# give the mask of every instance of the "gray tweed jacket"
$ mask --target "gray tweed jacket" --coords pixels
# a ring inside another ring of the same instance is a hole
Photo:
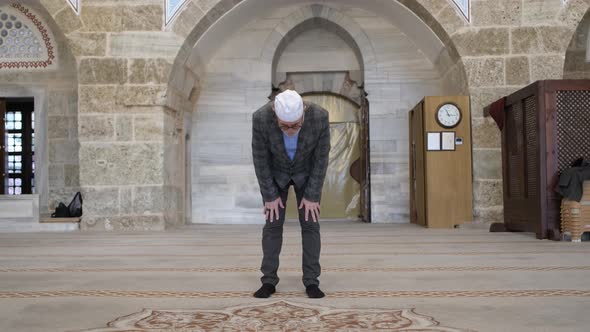
[[[268,103],[253,114],[252,147],[253,161],[262,196],[265,202],[273,201],[279,197],[279,190],[285,188],[292,180],[298,188],[304,188],[304,199],[319,203],[328,164],[330,147],[330,136],[329,115],[326,110],[315,104],[305,102],[306,106],[303,125],[299,133],[296,153],[293,161],[289,158],[284,145],[283,133],[279,127],[276,115],[272,108],[272,103]]]

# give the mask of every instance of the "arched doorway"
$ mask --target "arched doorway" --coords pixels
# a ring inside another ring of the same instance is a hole
[[[322,217],[326,219],[344,219],[355,220],[362,218],[361,199],[361,177],[359,164],[362,150],[361,143],[361,106],[341,96],[327,93],[309,93],[303,95],[304,101],[314,103],[329,111],[330,117],[330,128],[331,148],[327,173],[322,193]],[[287,213],[287,219],[297,219],[296,210],[291,207],[296,206],[294,190],[290,190]]]
[[[293,27],[278,44],[273,59],[273,95],[286,89],[293,89],[303,95],[305,101],[317,104],[330,112],[331,142],[330,160],[322,196],[322,217],[328,219],[341,220],[341,219],[370,221],[370,177],[368,167],[369,142],[368,137],[368,108],[360,105],[366,105],[365,92],[360,84],[364,79],[364,62],[362,52],[350,34],[340,26],[323,18],[312,18]],[[296,219],[295,201],[292,197],[287,204],[287,218]]]
[[[420,21],[416,18],[415,24],[399,28],[386,15],[368,8],[358,8],[356,3],[353,11],[341,2],[306,5],[267,3],[263,11],[244,12],[251,2],[246,2],[230,12],[232,20],[223,19],[200,37],[184,66],[192,70],[184,75],[190,83],[193,77],[199,77],[196,94],[187,85],[181,89],[191,91],[189,99],[196,102],[192,110],[190,175],[192,223],[261,223],[260,210],[261,200],[251,161],[250,139],[252,113],[268,101],[269,88],[279,89],[281,84],[291,78],[298,92],[303,94],[328,92],[345,97],[366,108],[370,99],[371,111],[367,119],[367,145],[366,167],[371,183],[369,190],[372,222],[407,223],[409,219],[407,128],[407,112],[422,96],[442,94],[448,86],[444,84],[449,63],[433,59],[428,55],[439,54],[444,45],[440,40],[436,44],[428,43],[430,51],[424,52],[405,30],[422,31],[433,39],[433,32],[419,29]],[[317,55],[317,50],[329,52],[329,48],[308,49],[296,40],[307,33],[309,41],[315,41],[314,33],[329,37],[338,50],[323,58],[323,63]],[[282,68],[276,54],[287,54],[293,62]],[[320,24],[308,29],[304,26],[310,22]],[[293,45],[301,45],[290,52],[288,48]],[[339,34],[338,29],[344,30],[349,34]],[[247,19],[239,14],[252,15]]]

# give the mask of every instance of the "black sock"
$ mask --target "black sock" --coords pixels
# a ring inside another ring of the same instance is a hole
[[[271,284],[266,283],[262,285],[261,288],[254,293],[254,297],[259,298],[268,298],[276,291],[275,286]]]

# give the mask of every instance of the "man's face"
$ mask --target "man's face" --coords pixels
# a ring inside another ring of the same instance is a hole
[[[307,105],[304,104],[304,110],[303,114],[299,120],[292,122],[288,122],[280,120],[277,115],[278,126],[287,136],[291,137],[297,134],[300,130],[303,124],[305,111],[307,109]],[[275,108],[273,104],[272,108],[275,112]]]
[[[286,135],[290,137],[296,135],[300,130],[303,124],[304,119],[304,115],[298,120],[293,122],[289,122],[281,121],[281,120],[277,118],[279,127]]]

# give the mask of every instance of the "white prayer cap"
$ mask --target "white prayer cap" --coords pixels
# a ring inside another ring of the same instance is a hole
[[[303,101],[301,97],[298,93],[293,90],[285,90],[285,91],[275,96],[274,105],[275,111],[278,117],[281,121],[290,122],[294,122],[298,120],[302,117],[303,113]]]

